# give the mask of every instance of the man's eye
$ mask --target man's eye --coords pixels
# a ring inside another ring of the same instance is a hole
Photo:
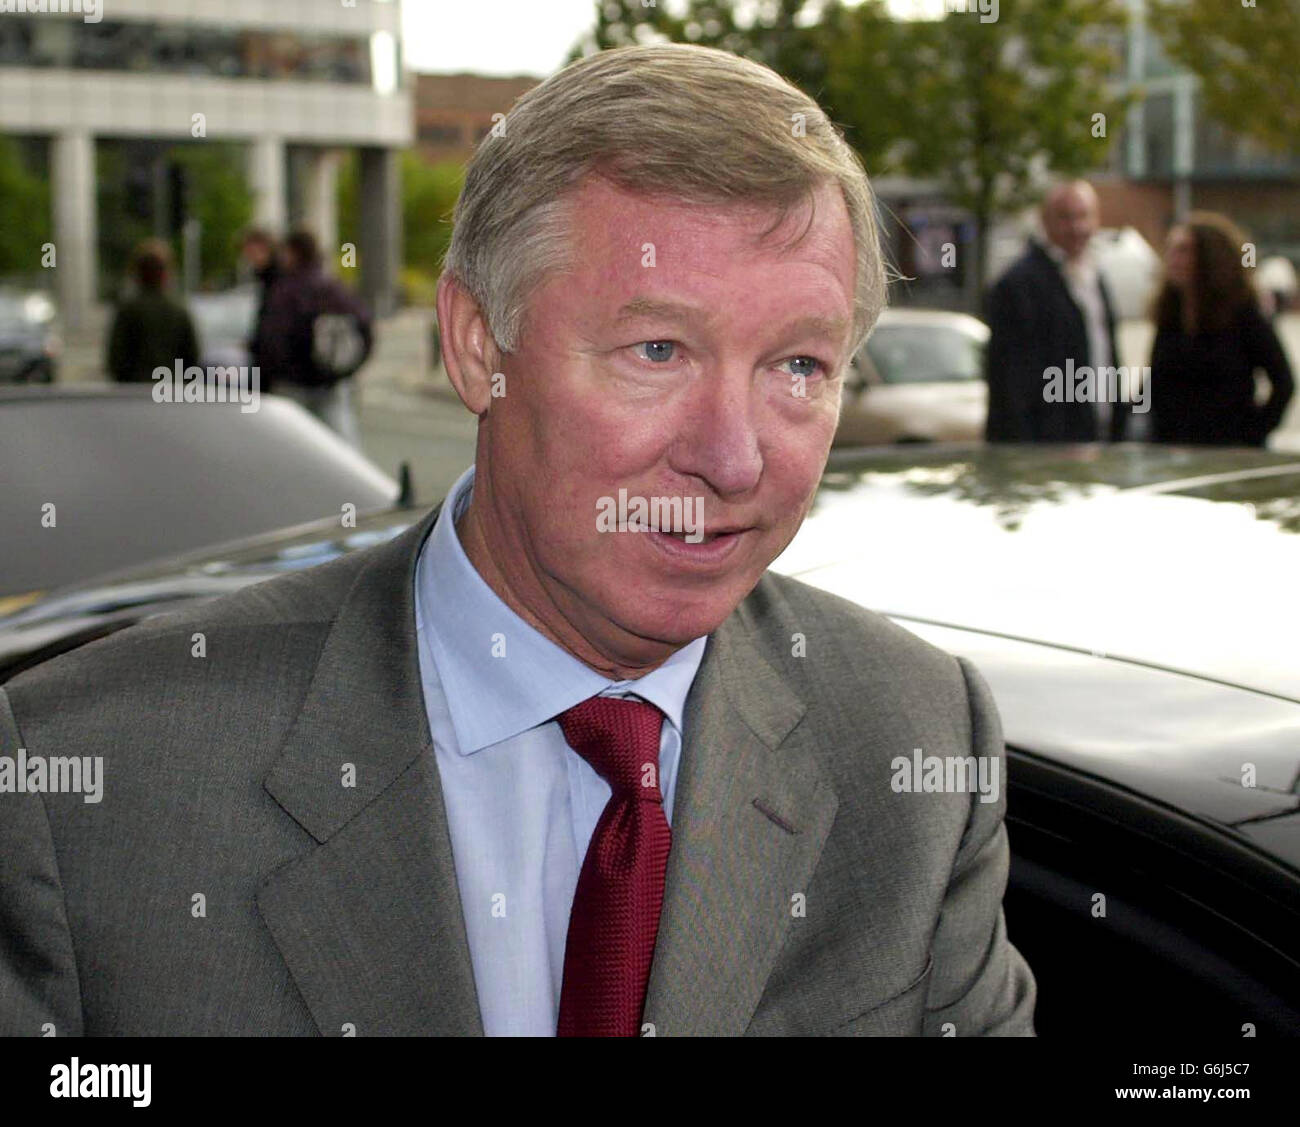
[[[796,376],[811,377],[817,375],[824,367],[820,361],[814,358],[805,356],[791,358],[782,362],[792,366],[789,370],[790,374]]]
[[[632,346],[638,350],[644,349],[643,357],[655,363],[663,363],[672,359],[675,351],[675,343],[671,341],[648,341]]]

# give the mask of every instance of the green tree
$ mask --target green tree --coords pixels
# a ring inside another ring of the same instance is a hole
[[[428,163],[415,152],[405,151],[402,156],[403,251],[405,264],[437,278],[451,237],[451,215],[464,180],[465,167],[457,162]]]
[[[673,41],[718,48],[762,62],[811,93],[822,85],[826,77],[825,33],[836,25],[844,10],[836,0],[830,0],[816,19],[816,7],[808,0],[762,0],[750,6],[749,19],[738,18],[737,5],[729,0],[690,0],[682,15],[675,15],[664,5],[644,6],[641,0],[607,0],[597,4],[597,24],[587,39],[574,50],[573,56],[595,50],[644,42],[647,31]]]
[[[972,259],[977,291],[984,289],[987,237],[996,219],[1018,212],[1035,200],[1038,174],[1079,175],[1102,166],[1129,100],[1116,86],[1121,74],[1126,13],[1116,0],[1001,0],[997,19],[986,23],[977,12],[952,11],[939,20],[898,21],[891,34],[892,64],[863,71],[853,56],[832,58],[832,73],[853,76],[834,87],[841,112],[854,122],[885,109],[900,134],[885,163],[885,170],[937,180],[949,200],[972,213],[977,234]],[[872,42],[875,31],[873,13],[867,39]]]
[[[456,162],[427,163],[417,152],[408,150],[401,155],[403,234],[403,283],[408,300],[421,304],[430,302],[451,234],[451,214],[464,179],[464,166]],[[360,241],[359,159],[355,151],[347,151],[339,166],[337,206],[340,240],[358,246],[358,267],[339,271],[344,279],[355,285],[364,249]]]
[[[242,145],[213,142],[175,146],[170,152],[170,159],[185,170],[187,189],[186,216],[200,222],[200,283],[205,288],[219,288],[233,284],[238,269],[238,235],[251,221],[253,214],[253,196],[245,178]],[[174,250],[180,263],[181,239],[178,231],[173,238]]]
[[[359,192],[360,162],[358,154],[353,148],[341,151],[337,167],[336,208],[336,219],[340,243],[359,246],[360,229],[359,208]],[[342,267],[337,271],[340,277],[354,287],[359,285],[359,252],[357,264],[352,267]]]
[[[50,240],[51,221],[48,180],[30,168],[20,140],[9,136],[0,136],[0,275],[21,277],[24,285],[41,272],[41,246]]]
[[[1151,26],[1158,32],[1171,59],[1193,71],[1201,80],[1204,100],[1209,113],[1232,131],[1256,138],[1272,149],[1288,154],[1300,151],[1300,5],[1300,0],[1252,0],[1250,5],[1212,0],[1156,0],[1150,11]]]

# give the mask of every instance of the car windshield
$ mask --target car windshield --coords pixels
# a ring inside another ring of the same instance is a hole
[[[980,379],[982,374],[982,349],[977,341],[962,331],[928,324],[924,325],[880,325],[868,341],[866,347],[871,360],[885,383],[913,383]]]

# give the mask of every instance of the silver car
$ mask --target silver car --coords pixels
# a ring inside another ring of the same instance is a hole
[[[981,320],[966,314],[932,310],[886,309],[869,339],[853,358],[843,384],[841,416],[834,443],[837,447],[912,442],[969,441],[982,439],[987,405],[987,391],[983,376],[984,354],[990,331]]]

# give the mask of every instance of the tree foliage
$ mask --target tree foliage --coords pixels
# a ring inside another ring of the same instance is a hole
[[[21,277],[25,282],[41,273],[42,245],[50,239],[51,226],[48,179],[30,166],[19,139],[0,135],[0,275]]]
[[[1248,6],[1216,0],[1156,0],[1151,9],[1151,26],[1158,32],[1170,57],[1200,76],[1206,106],[1210,115],[1235,132],[1255,138],[1276,151],[1294,154],[1300,146],[1300,0],[1261,0]]]
[[[459,161],[449,161],[431,164],[413,150],[401,153],[402,241],[403,282],[409,300],[419,303],[429,303],[451,236],[451,214],[464,180],[465,168]],[[339,234],[342,242],[350,242],[358,247],[357,267],[341,269],[341,277],[357,285],[363,247],[360,240],[359,158],[355,151],[348,150],[340,162],[337,197]]]

